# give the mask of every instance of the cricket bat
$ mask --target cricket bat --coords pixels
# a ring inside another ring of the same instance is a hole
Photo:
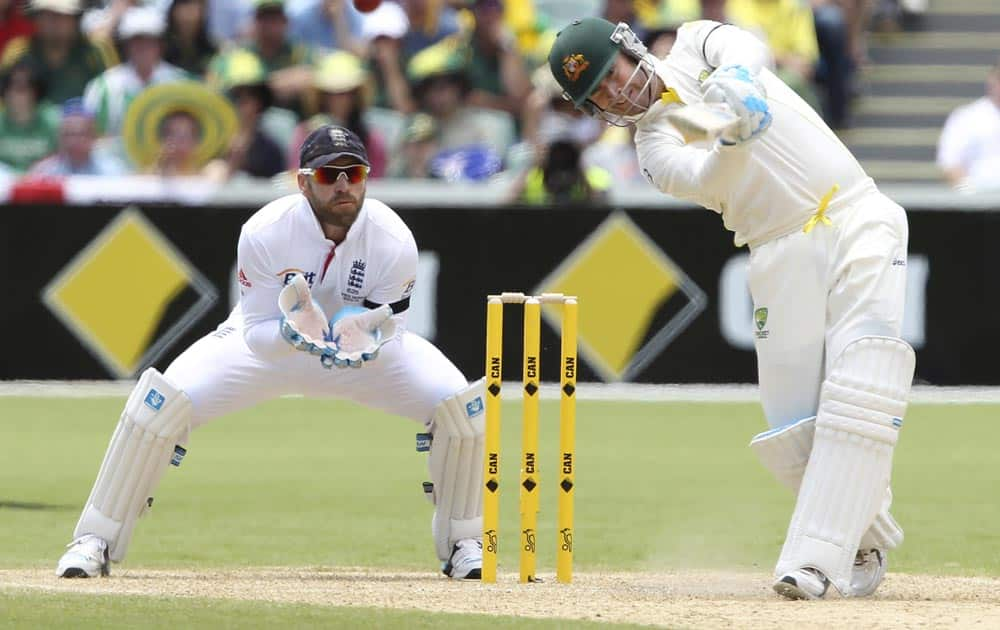
[[[709,104],[701,103],[680,107],[667,113],[667,118],[671,123],[684,137],[686,143],[701,141],[713,141],[732,126],[738,123],[739,118],[728,106],[721,104]]]

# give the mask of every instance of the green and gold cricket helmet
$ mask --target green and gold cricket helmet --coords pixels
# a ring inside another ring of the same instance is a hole
[[[590,17],[577,20],[559,32],[549,54],[550,70],[563,89],[563,96],[574,103],[575,107],[593,115],[598,113],[588,99],[605,77],[611,72],[620,51],[638,64],[646,64],[646,85],[652,79],[654,60],[648,53],[644,45],[626,23],[613,24],[601,18]],[[629,117],[617,117],[624,120]]]
[[[551,71],[563,90],[565,95],[579,109],[583,109],[590,95],[610,72],[614,64],[620,48],[612,38],[617,26],[606,20],[594,16],[576,20],[559,32],[550,50],[548,58]]]

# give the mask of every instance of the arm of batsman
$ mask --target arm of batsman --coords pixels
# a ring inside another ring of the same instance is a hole
[[[336,347],[331,364],[340,367],[359,367],[365,362],[375,358],[380,348],[397,334],[396,322],[392,318],[392,308],[387,304],[371,310],[354,306],[345,307],[336,313],[330,323],[332,340]],[[329,368],[331,365],[324,356],[323,365]]]
[[[740,144],[757,138],[771,125],[772,118],[767,101],[766,91],[759,78],[743,66],[732,65],[717,69],[704,81],[704,102],[709,103],[721,103],[727,105],[739,117],[739,122],[731,129],[724,132],[720,137],[721,143],[729,145]]]
[[[280,329],[282,337],[297,350],[320,356],[330,353],[336,350],[328,343],[329,330],[326,316],[322,309],[313,299],[306,280],[302,275],[296,274],[293,278],[280,292],[278,302],[282,315]]]

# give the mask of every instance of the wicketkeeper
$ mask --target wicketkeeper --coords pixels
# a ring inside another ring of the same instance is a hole
[[[914,368],[914,351],[900,338],[906,274],[908,228],[904,209],[883,195],[820,116],[771,72],[772,59],[766,47],[753,35],[731,25],[702,20],[680,26],[672,50],[662,60],[651,56],[626,24],[613,24],[596,17],[576,21],[558,34],[549,55],[550,69],[575,107],[615,125],[636,125],[635,141],[641,172],[662,192],[695,202],[721,214],[737,245],[750,248],[749,282],[755,310],[754,323],[762,404],[771,429],[753,438],[751,445],[765,466],[799,497],[775,572],[774,590],[788,598],[826,597],[830,584],[845,597],[872,594],[885,576],[887,552],[900,545],[904,533],[889,514],[891,461],[905,411]],[[735,114],[736,121],[711,142],[688,143],[667,114],[707,102]]]
[[[299,194],[285,196],[264,206],[243,225],[237,252],[241,300],[226,321],[179,356],[162,374],[154,368],[146,369],[128,399],[68,549],[57,564],[58,577],[90,577],[109,574],[109,562],[124,559],[137,519],[151,505],[155,488],[169,463],[180,464],[190,432],[217,417],[284,394],[342,398],[415,420],[426,427],[419,450],[428,450],[431,481],[423,486],[436,507],[432,530],[434,545],[446,576],[479,580],[482,560],[483,380],[470,385],[456,367],[431,343],[404,328],[417,268],[417,248],[411,232],[396,213],[385,204],[365,196],[369,162],[362,140],[345,128],[324,125],[307,138],[300,152]]]

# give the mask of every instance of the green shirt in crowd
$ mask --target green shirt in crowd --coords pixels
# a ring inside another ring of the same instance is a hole
[[[48,104],[37,107],[34,118],[25,125],[20,125],[11,120],[6,111],[0,113],[0,161],[17,171],[23,172],[36,162],[56,151],[58,147],[58,135],[60,120],[59,109]]]
[[[44,78],[46,83],[46,100],[59,106],[69,99],[82,96],[86,85],[91,80],[119,62],[112,46],[108,43],[96,44],[85,38],[80,38],[61,66],[52,66],[46,61],[38,41],[24,38],[11,42],[5,50],[0,64],[5,68],[23,60],[27,62],[39,76]]]

